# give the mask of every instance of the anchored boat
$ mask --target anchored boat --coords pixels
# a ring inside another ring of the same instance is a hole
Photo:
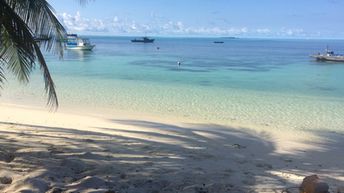
[[[76,35],[78,34],[68,34],[67,37],[66,47],[67,49],[76,50],[91,50],[96,46],[91,44],[89,39],[85,38],[81,38]]]
[[[312,57],[319,61],[327,61],[340,62],[344,62],[344,55],[335,54],[335,53],[327,48],[323,54],[319,53],[311,56]]]
[[[144,37],[140,39],[136,39],[136,38],[132,40],[131,41],[131,42],[136,43],[152,43],[156,40],[154,39],[153,39],[146,37]]]

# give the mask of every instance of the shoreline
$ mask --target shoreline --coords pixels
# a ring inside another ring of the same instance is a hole
[[[190,122],[186,120],[122,114],[100,117],[64,112],[50,112],[39,109],[1,104],[0,109],[0,131],[1,135],[0,162],[1,170],[0,177],[7,177],[12,179],[11,184],[0,184],[0,190],[6,192],[14,192],[25,189],[42,192],[58,188],[70,191],[91,192],[111,190],[118,192],[172,192],[177,190],[181,192],[193,192],[197,189],[203,189],[209,192],[247,192],[251,190],[258,190],[268,192],[298,185],[306,175],[317,174],[328,183],[333,190],[344,184],[342,165],[344,158],[340,156],[344,154],[344,134],[326,131],[303,131],[271,130],[261,127],[226,126],[207,123]]]

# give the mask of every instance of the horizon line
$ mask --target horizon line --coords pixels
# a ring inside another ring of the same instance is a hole
[[[86,36],[105,37],[146,37],[144,36],[150,37],[169,38],[217,38],[217,39],[222,38],[233,38],[233,40],[238,39],[263,39],[290,40],[344,40],[344,37],[341,38],[337,37],[289,37],[253,37],[255,36],[250,37],[246,36],[247,37],[237,36],[210,36],[203,35],[205,36],[199,35],[201,36],[193,35],[123,35],[103,34],[93,34],[81,33],[80,36]]]

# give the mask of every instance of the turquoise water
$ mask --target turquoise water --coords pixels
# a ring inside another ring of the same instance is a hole
[[[189,119],[221,124],[249,124],[269,126],[275,128],[302,129],[319,129],[344,130],[344,63],[331,63],[317,62],[311,59],[308,55],[324,50],[327,44],[334,50],[344,52],[344,40],[270,40],[248,39],[222,39],[225,44],[213,44],[214,38],[157,38],[155,44],[135,44],[130,42],[130,38],[122,37],[91,37],[92,41],[97,45],[93,52],[66,51],[64,59],[60,60],[55,56],[47,55],[47,61],[56,84],[60,102],[60,108],[82,108],[95,113],[123,111],[162,116],[167,117],[183,117]],[[20,86],[11,81],[5,88],[1,100],[5,102],[14,100],[24,103],[28,101],[46,102],[42,96],[43,90],[40,74],[34,73],[30,85]],[[181,60],[181,67],[176,63]]]

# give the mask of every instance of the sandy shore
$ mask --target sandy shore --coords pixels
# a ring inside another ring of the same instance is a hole
[[[42,110],[2,104],[0,110],[0,192],[8,193],[21,192],[85,192],[99,193],[104,192],[131,193],[205,193],[240,192],[281,192],[284,188],[298,186],[305,175],[317,174],[330,185],[333,190],[338,186],[344,186],[344,135],[337,132],[307,131],[272,131],[274,128],[263,128],[231,126],[225,126],[202,123],[191,123],[180,121],[124,115],[99,117],[57,112],[53,113]]]

